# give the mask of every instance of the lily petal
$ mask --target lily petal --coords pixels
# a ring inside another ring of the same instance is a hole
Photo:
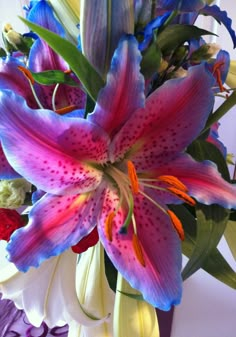
[[[122,39],[113,57],[110,71],[107,78],[107,84],[100,92],[94,112],[89,116],[89,120],[103,128],[108,133],[112,136],[119,130],[135,110],[144,106],[144,80],[139,71],[139,64],[142,56],[138,50],[138,44],[135,38],[131,35]]]
[[[127,150],[130,154],[138,169],[145,166],[150,167],[156,162],[158,156],[165,152],[177,152],[181,151],[195,139],[203,128],[210,113],[214,102],[213,92],[211,86],[214,82],[213,78],[203,65],[190,68],[188,76],[184,78],[180,78],[168,81],[150,95],[147,99],[145,109],[139,109],[134,113],[114,139],[110,147],[110,151],[114,157],[112,160],[124,156]]]
[[[151,305],[144,301],[129,297],[125,294],[136,295],[140,295],[140,293],[134,290],[122,277],[120,273],[118,273],[117,285],[117,289],[115,301],[114,318],[114,337],[122,337],[126,335],[127,330],[132,337],[160,337],[158,324],[157,317],[155,309]]]
[[[26,103],[22,98],[9,91],[2,91],[0,95],[1,109],[0,113],[2,146],[9,162],[15,170],[29,181],[44,191],[58,194],[86,192],[95,188],[100,184],[102,173],[87,163],[93,162],[102,163],[107,159],[107,145],[109,141],[108,137],[100,128],[85,120],[78,118],[67,118],[56,114],[48,110],[32,110],[27,107]]]
[[[69,69],[68,64],[56,53],[53,50],[43,39],[38,38],[34,43],[30,50],[29,59],[29,69],[34,72],[40,72],[48,70],[60,70],[65,71]],[[65,37],[64,29],[54,15],[52,9],[48,2],[43,0],[37,2],[30,11],[27,19],[63,37]],[[86,100],[86,94],[78,87],[72,87],[62,84],[57,91],[56,107],[59,109],[71,105],[76,105],[78,109],[84,108]],[[43,95],[40,94],[43,105],[50,109],[52,108],[52,104],[51,99],[55,86],[42,86]]]
[[[80,10],[81,38],[83,52],[89,61],[102,76],[105,76],[110,66],[110,62],[114,51],[122,35],[129,33],[132,34],[134,30],[134,15],[133,0],[127,0],[112,1],[102,0],[98,1],[96,0],[80,0],[81,5]],[[95,21],[97,25],[93,25]]]
[[[34,205],[29,214],[29,221],[28,225],[14,232],[7,247],[9,254],[9,260],[13,262],[19,270],[26,271],[31,266],[37,267],[41,262],[51,256],[58,255],[70,247],[76,244],[93,229],[96,224],[98,210],[100,209],[100,203],[103,201],[101,195],[104,189],[100,189],[96,192],[82,195],[68,196],[63,196],[45,195]]]
[[[76,320],[78,323],[90,326],[97,325],[105,320],[93,317],[85,313],[76,296],[75,283],[76,264],[77,257],[69,250],[59,256],[48,260],[41,265],[39,269],[32,269],[25,273],[19,272],[11,262],[7,264],[1,269],[0,282],[0,289],[3,294],[3,298],[13,300],[18,309],[23,309],[26,314],[29,321],[34,326],[39,327],[44,320],[49,327],[60,326]]]
[[[153,306],[165,310],[169,310],[171,306],[179,303],[181,296],[181,251],[180,242],[167,216],[150,202],[139,195],[135,198],[134,207],[134,215],[136,222],[137,232],[138,238],[142,253],[145,266],[142,265],[136,255],[132,241],[134,232],[131,223],[126,234],[119,234],[120,228],[124,222],[127,213],[120,208],[113,221],[112,230],[112,241],[108,240],[106,233],[105,223],[109,213],[117,206],[118,201],[117,195],[111,191],[107,191],[105,198],[106,201],[103,206],[101,217],[98,227],[100,238],[104,246],[107,253],[114,265],[133,288],[139,290],[142,294],[145,300]]]
[[[188,193],[194,197],[199,201],[207,205],[216,203],[228,209],[236,207],[236,186],[225,181],[217,170],[217,168],[215,164],[209,161],[200,162],[196,162],[192,157],[186,154],[181,154],[167,164],[162,165],[158,165],[156,172],[158,175],[167,174],[173,175],[186,185],[188,189]]]
[[[4,153],[1,144],[0,147],[0,179],[4,180],[7,179],[12,179],[21,177],[10,165],[6,158],[6,157]]]
[[[15,58],[11,57],[7,57],[6,59],[1,59],[0,57],[0,89],[7,89],[11,90],[16,94],[20,95],[26,99],[28,105],[32,108],[37,108],[38,106],[35,100],[31,90],[27,79],[26,78],[18,68],[18,66],[25,66],[24,64]]]
[[[192,1],[186,0],[181,0],[183,1],[175,0],[159,0],[158,3],[158,8],[164,9],[167,10],[177,10],[183,12],[192,12],[197,11],[203,7],[204,7],[205,3],[205,1],[203,0],[190,0]]]

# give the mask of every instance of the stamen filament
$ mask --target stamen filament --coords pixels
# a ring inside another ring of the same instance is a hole
[[[161,206],[157,203],[149,196],[144,192],[140,190],[139,193],[141,194],[152,203],[163,212],[166,214],[166,210]]]
[[[145,262],[143,253],[142,248],[137,235],[134,232],[132,239],[132,244],[134,251],[136,257],[140,264],[144,267],[146,266],[146,263]]]
[[[18,69],[24,74],[28,81],[32,92],[36,102],[38,105],[40,109],[44,109],[44,108],[39,99],[37,95],[33,86],[34,82],[34,80],[32,76],[32,75],[28,69],[21,66],[18,66]]]
[[[52,107],[55,112],[57,110],[56,107],[55,101],[57,92],[60,85],[61,84],[57,83],[54,89],[52,96]]]

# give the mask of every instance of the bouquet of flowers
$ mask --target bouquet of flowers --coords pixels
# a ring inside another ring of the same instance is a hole
[[[27,17],[22,18],[30,30],[21,35],[9,24],[4,24],[0,66],[0,138],[1,142],[0,193],[1,220],[0,224],[1,256],[0,290],[3,299],[0,304],[10,307],[13,317],[16,313],[27,320],[27,337],[37,328],[46,336],[56,335],[85,337],[158,337],[159,331],[156,308],[165,312],[181,302],[182,282],[201,268],[232,288],[236,288],[236,275],[217,248],[220,238],[230,230],[235,232],[236,187],[229,174],[227,150],[218,137],[219,120],[236,102],[234,89],[226,85],[230,62],[229,53],[217,45],[205,42],[205,37],[214,34],[198,27],[195,20],[201,15],[212,17],[226,27],[235,47],[236,37],[231,21],[226,12],[210,1],[160,0],[72,0],[31,1],[25,8]],[[8,315],[0,323],[5,334],[20,331],[14,318],[8,325]],[[223,103],[216,109],[214,103],[216,96],[222,96]],[[182,271],[182,253],[190,259]],[[227,241],[231,250],[235,244],[232,239]]]

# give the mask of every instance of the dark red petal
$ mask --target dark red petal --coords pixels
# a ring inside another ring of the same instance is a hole
[[[99,238],[97,228],[97,226],[95,226],[95,228],[86,236],[82,239],[75,245],[71,247],[73,252],[79,254],[85,251],[89,248],[93,246],[98,242]]]
[[[17,229],[23,226],[24,226],[24,222],[20,215],[16,210],[0,208],[0,240],[2,240],[9,241],[11,234]]]

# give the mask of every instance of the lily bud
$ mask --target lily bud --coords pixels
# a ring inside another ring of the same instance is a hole
[[[227,77],[225,81],[226,84],[231,88],[236,88],[236,60],[231,60],[233,61],[230,61],[229,71],[228,72]]]
[[[132,0],[122,0],[118,1],[104,0],[96,1],[98,0],[80,0],[80,17],[81,37],[82,51],[89,61],[102,76],[105,77],[110,65],[111,58],[121,36],[126,33],[134,33],[134,5]]]
[[[19,33],[14,30],[10,23],[7,23],[3,25],[2,34],[4,43],[7,51],[11,53],[12,51],[16,51],[18,50],[26,54],[29,52],[29,46],[26,41],[24,37]]]
[[[77,43],[79,34],[80,11],[80,0],[49,0],[50,3],[53,8],[54,11],[61,23],[69,35],[75,43]]]
[[[13,180],[4,180],[0,181],[0,207],[3,208],[14,209],[20,207],[24,202],[26,195],[26,193],[30,191],[31,187],[31,184],[24,179],[17,179]]]
[[[208,60],[216,54],[221,48],[218,44],[214,43],[208,43],[210,44],[205,44],[200,47],[200,48],[193,52],[190,58],[191,61],[197,63],[202,61],[203,60]]]
[[[160,337],[158,323],[155,308],[146,302],[139,299],[135,299],[135,295],[139,296],[141,294],[132,288],[123,278],[120,273],[118,273],[117,286],[117,291],[115,300],[114,319],[114,337],[123,337],[127,335],[127,332],[129,332],[129,336],[136,337],[144,336],[155,337]],[[134,297],[132,298],[125,294],[129,294]]]

